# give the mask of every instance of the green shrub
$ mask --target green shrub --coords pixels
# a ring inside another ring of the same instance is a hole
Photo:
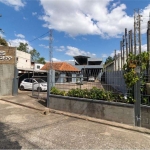
[[[63,91],[60,90],[55,87],[54,86],[51,90],[51,94],[53,94],[65,96],[75,97],[84,98],[92,99],[101,100],[112,101],[117,102],[132,103],[134,102],[130,99],[124,99],[124,96],[121,94],[115,94],[109,91],[105,91],[105,90],[94,87],[91,89],[90,90],[86,89],[82,89],[76,88],[78,89],[72,89],[67,92]]]

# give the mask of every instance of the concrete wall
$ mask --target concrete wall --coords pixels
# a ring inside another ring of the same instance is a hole
[[[50,95],[50,108],[62,111],[64,111],[79,114],[97,118],[106,120],[113,121],[130,125],[135,125],[134,120],[134,105],[130,104],[120,103],[111,102],[99,100],[93,100],[81,98],[67,97],[56,95]],[[141,127],[149,128],[150,130],[150,106],[147,106],[141,105]]]
[[[144,127],[149,128],[150,130],[150,106],[142,106],[141,109],[141,126]]]
[[[13,80],[14,76],[14,65],[12,64],[1,64],[0,67],[0,96],[12,95]]]
[[[30,69],[31,67],[31,54],[26,53],[18,50],[16,50],[17,65],[17,68],[22,69]]]
[[[134,112],[133,105],[130,104],[116,103],[104,101],[94,100],[82,99],[78,98],[64,97],[55,95],[51,95],[50,98],[50,108],[63,111],[85,115],[92,117],[93,117],[106,120],[113,121],[121,123],[129,124],[130,125],[134,125]]]

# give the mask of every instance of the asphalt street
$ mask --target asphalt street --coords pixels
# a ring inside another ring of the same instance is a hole
[[[150,135],[128,130],[122,129],[88,121],[58,114],[51,113],[47,115],[43,115],[43,114],[37,111],[27,108],[6,102],[0,101],[0,149],[60,149],[150,149]]]

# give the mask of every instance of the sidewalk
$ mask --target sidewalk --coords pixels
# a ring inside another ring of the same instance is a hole
[[[143,133],[150,134],[150,130],[148,129],[139,127],[131,126],[124,124],[119,123],[105,120],[93,118],[92,117],[84,116],[79,114],[75,114],[66,112],[61,112],[63,111],[49,109],[46,107],[46,103],[45,100],[41,99],[37,99],[30,96],[32,95],[31,91],[19,91],[19,94],[16,96],[6,96],[0,97],[0,101],[4,101],[10,103],[11,103],[22,106],[28,108],[38,111],[39,111],[43,114],[54,113],[63,115],[80,119],[87,120],[98,123],[107,125],[112,126],[119,128],[121,128],[134,131]],[[42,95],[47,95],[44,93],[42,93]]]
[[[33,109],[40,111],[43,111],[47,109],[46,104],[46,102],[44,100],[40,99],[33,98],[32,95],[31,91],[20,91],[19,90],[18,95],[14,96],[2,96],[1,95],[0,100],[11,103],[25,107]]]

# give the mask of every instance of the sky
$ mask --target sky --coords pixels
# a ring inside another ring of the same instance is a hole
[[[49,32],[52,28],[52,44],[53,54],[52,52],[53,61],[66,61],[73,60],[73,56],[82,55],[97,58],[101,58],[104,62],[108,56],[113,56],[115,49],[119,53],[120,46],[120,42],[124,33],[126,27],[128,31],[132,29],[133,31],[134,21],[134,10],[139,9],[142,16],[141,21],[142,45],[142,50],[146,50],[146,46],[147,42],[146,40],[147,22],[149,20],[150,6],[150,0],[0,0],[0,15],[2,15],[0,18],[0,27],[4,32],[0,34],[1,37],[5,38],[10,46],[17,47],[20,42],[27,43],[29,50],[35,49],[39,52],[41,57],[43,57],[48,61],[50,60],[49,53]]]

